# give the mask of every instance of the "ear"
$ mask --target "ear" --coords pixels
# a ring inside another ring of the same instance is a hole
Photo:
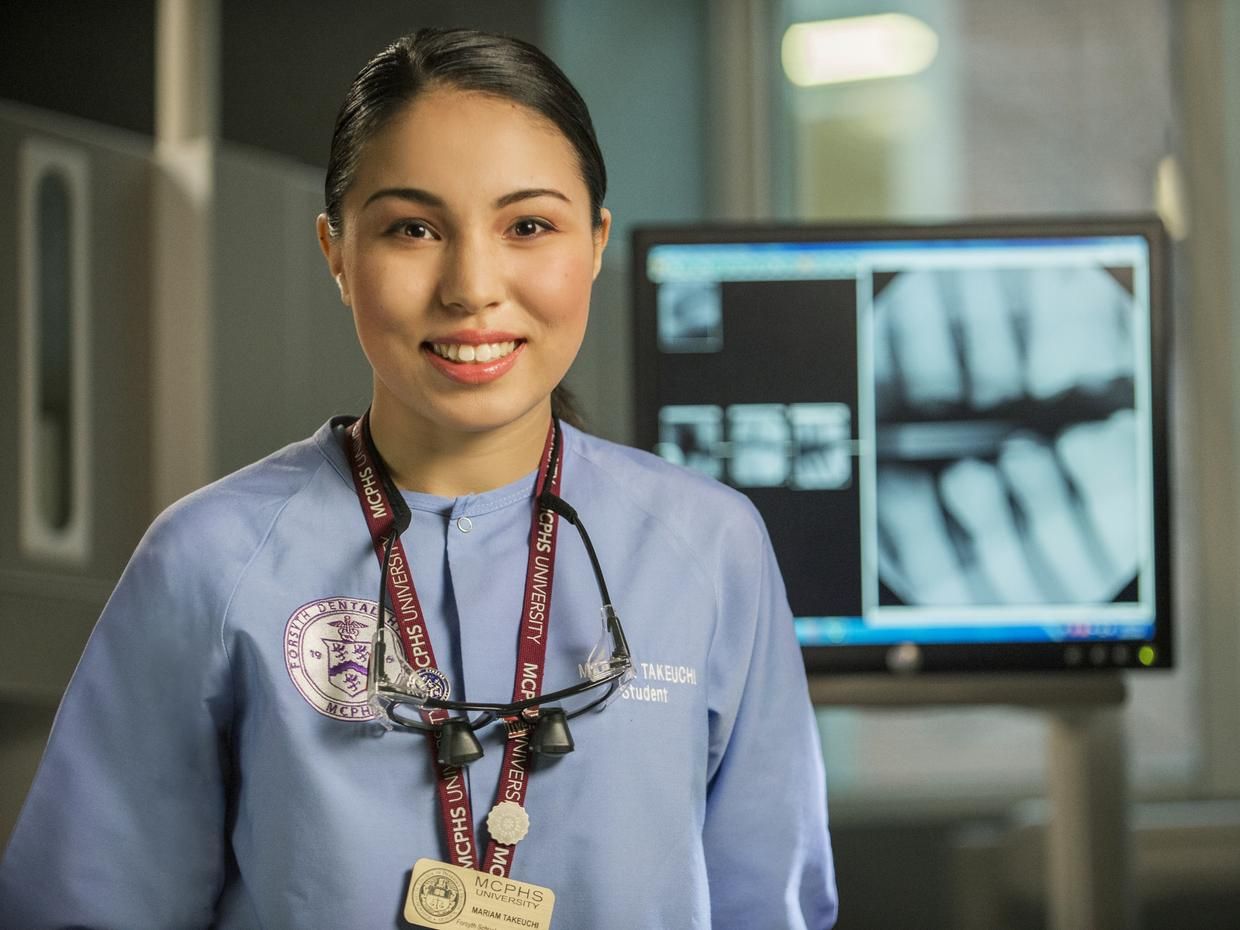
[[[592,278],[596,279],[601,267],[602,258],[609,239],[612,219],[610,211],[605,208],[600,208],[601,223],[594,231],[594,256]]]
[[[344,270],[341,240],[331,235],[329,223],[325,214],[319,214],[316,220],[316,230],[320,247],[328,266],[329,272],[333,277],[339,290],[342,303],[346,306],[351,306],[348,285]]]

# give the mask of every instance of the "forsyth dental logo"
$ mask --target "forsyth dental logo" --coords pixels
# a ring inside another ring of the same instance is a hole
[[[375,716],[366,699],[366,686],[378,604],[372,600],[345,598],[325,598],[300,606],[287,621],[284,638],[284,655],[289,676],[307,702],[322,714],[339,720],[370,720]],[[393,680],[403,680],[410,672],[397,643],[390,615],[385,635],[387,676]]]

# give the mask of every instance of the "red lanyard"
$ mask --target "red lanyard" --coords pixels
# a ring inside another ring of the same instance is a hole
[[[534,505],[512,701],[537,697],[541,692],[553,579],[558,519],[556,513]],[[354,484],[381,568],[386,543],[394,528],[395,520],[382,466],[370,453],[366,439],[369,412],[346,429],[346,446]],[[406,660],[413,669],[438,668],[401,539],[394,539],[386,587]],[[432,763],[435,768],[440,812],[452,864],[479,869],[471,803],[461,769],[442,765],[437,761],[438,735],[429,733]],[[532,762],[528,728],[518,721],[509,723],[496,802],[507,801],[523,806]],[[552,468],[551,457],[556,431],[554,421],[549,429],[535,484],[535,502],[544,489],[559,495],[562,452]],[[515,846],[496,842],[492,837],[488,842],[482,870],[501,876],[509,875]],[[426,712],[434,723],[449,716],[443,709]]]

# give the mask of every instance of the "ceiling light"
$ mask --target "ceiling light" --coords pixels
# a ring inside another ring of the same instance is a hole
[[[884,14],[793,24],[784,34],[781,53],[783,68],[790,81],[802,87],[911,75],[921,72],[933,62],[937,54],[939,41],[937,35],[925,22],[904,14]]]

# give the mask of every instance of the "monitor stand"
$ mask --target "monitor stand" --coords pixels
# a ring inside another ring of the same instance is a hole
[[[990,676],[907,675],[883,676],[811,675],[810,692],[814,704],[831,706],[909,708],[939,705],[1005,705],[1040,711],[1048,716],[1047,791],[1050,808],[1046,834],[1048,926],[1054,930],[1130,930],[1137,922],[1136,902],[1131,892],[1131,847],[1128,814],[1127,776],[1122,711],[1126,696],[1125,682],[1120,671],[1084,671],[1077,673],[1014,673]]]

